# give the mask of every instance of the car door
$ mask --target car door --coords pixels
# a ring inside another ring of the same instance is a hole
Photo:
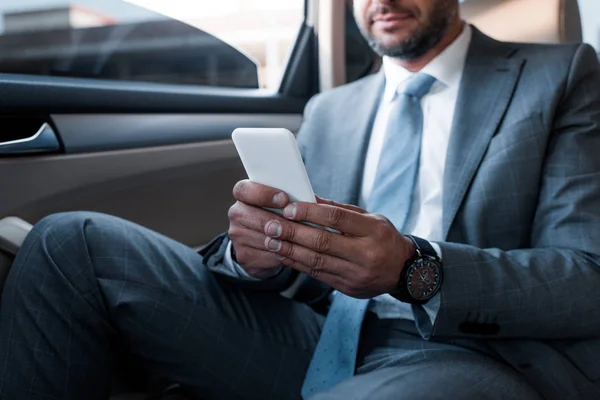
[[[51,213],[74,210],[89,210],[120,216],[151,228],[196,248],[227,227],[227,208],[232,204],[231,187],[246,175],[229,138],[236,127],[284,127],[297,132],[305,103],[317,90],[315,35],[305,18],[305,0],[286,0],[285,5],[270,1],[247,0],[214,4],[174,1],[171,6],[150,1],[90,0],[79,6],[48,0],[4,0],[0,5],[0,159],[0,217],[18,216],[32,223]]]
[[[74,6],[66,0],[4,0],[0,5],[0,209],[0,217],[17,216],[33,223],[52,213],[75,210],[104,212],[134,221],[196,248],[227,228],[227,209],[232,203],[231,187],[246,175],[229,138],[236,127],[283,127],[297,133],[306,101],[319,90],[319,62],[327,68],[327,48],[319,50],[314,29],[320,2],[309,0],[241,0],[234,2],[157,2],[150,0],[85,0]],[[350,17],[343,26],[323,22],[321,36],[345,36],[351,45],[345,53],[349,81],[367,74],[376,61]],[[331,2],[329,13],[344,13],[345,2]]]

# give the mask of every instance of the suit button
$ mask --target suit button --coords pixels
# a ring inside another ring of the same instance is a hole
[[[491,336],[496,335],[500,332],[500,326],[494,323],[490,324],[481,324],[474,322],[467,322],[460,323],[459,329],[462,333],[467,334],[487,336]]]
[[[500,326],[497,324],[494,323],[490,324],[482,324],[482,335],[487,335],[491,336],[494,335],[498,335],[500,331]]]
[[[459,329],[462,333],[469,334],[479,334],[479,324],[472,322],[464,322],[459,325]]]

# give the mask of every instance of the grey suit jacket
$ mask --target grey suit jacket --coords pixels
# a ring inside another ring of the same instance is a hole
[[[433,326],[420,306],[413,309],[417,326],[424,339],[450,338],[488,342],[501,358],[523,373],[544,396],[552,399],[575,398],[600,398],[600,69],[594,50],[588,45],[540,45],[497,42],[474,29],[458,99],[444,174],[443,201],[443,228],[445,240],[439,244],[442,251],[445,275],[439,312]],[[357,204],[368,140],[384,81],[384,74],[380,73],[316,96],[308,103],[298,140],[314,190],[318,195],[345,203]]]

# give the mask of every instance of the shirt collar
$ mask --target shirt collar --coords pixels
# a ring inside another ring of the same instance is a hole
[[[435,58],[426,65],[420,72],[433,76],[440,83],[448,87],[458,86],[461,80],[467,54],[471,40],[472,32],[470,25],[464,23],[464,27],[460,35],[445,49]],[[383,56],[383,69],[386,81],[384,94],[382,101],[387,102],[392,101],[398,88],[406,82],[413,74],[413,73],[394,62],[388,57]]]

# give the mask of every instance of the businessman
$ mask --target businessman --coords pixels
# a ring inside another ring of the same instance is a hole
[[[0,396],[4,399],[100,399],[108,397],[112,369],[125,358],[152,380],[179,383],[191,396],[203,399],[532,399],[600,399],[600,69],[592,47],[580,44],[556,46],[497,42],[460,20],[458,0],[354,0],[355,17],[365,37],[384,58],[381,72],[317,96],[308,103],[298,140],[314,190],[320,196],[318,204],[289,203],[285,193],[246,181],[236,184],[228,234],[219,236],[199,254],[154,232],[119,219],[92,213],[72,213],[49,216],[35,226],[17,257],[3,292],[0,314]],[[281,217],[266,211],[262,207],[283,208]],[[321,229],[299,223],[308,222],[333,229]]]

